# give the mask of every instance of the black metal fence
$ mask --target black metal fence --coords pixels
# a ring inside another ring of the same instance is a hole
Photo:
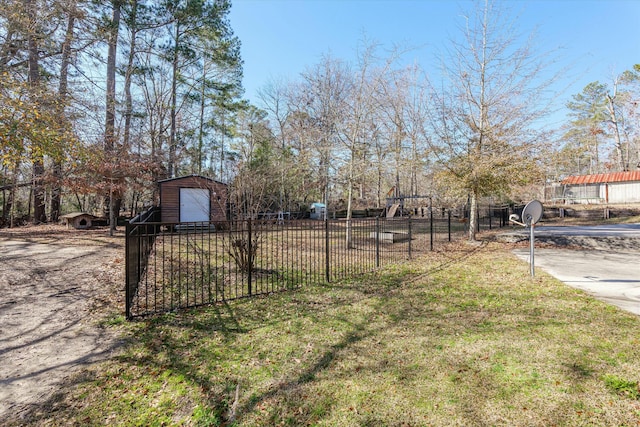
[[[371,271],[383,266],[402,262],[418,254],[433,250],[435,244],[464,236],[467,224],[464,218],[457,218],[449,211],[429,212],[427,217],[390,219],[376,218],[319,221],[311,220],[286,220],[282,221],[248,220],[210,223],[161,223],[152,215],[148,215],[150,222],[133,221],[126,227],[126,317],[130,318],[296,288],[308,284],[334,281]],[[483,220],[484,227],[492,225],[492,219]],[[501,219],[494,220],[496,227],[503,224]]]

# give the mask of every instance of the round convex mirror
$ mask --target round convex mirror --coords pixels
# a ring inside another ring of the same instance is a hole
[[[525,206],[523,210],[521,215],[522,221],[528,225],[536,224],[542,217],[543,213],[543,206],[541,202],[537,200],[532,200]]]

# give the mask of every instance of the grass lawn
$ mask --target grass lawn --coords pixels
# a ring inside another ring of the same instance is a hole
[[[119,328],[128,341],[118,356],[75,379],[40,412],[18,424],[47,425],[351,426],[501,425],[506,426],[636,426],[640,424],[640,318],[595,300],[541,272],[530,279],[528,265],[516,259],[505,244],[489,243],[477,246],[463,244],[366,277],[252,299],[126,323],[119,318],[111,319],[107,327]]]

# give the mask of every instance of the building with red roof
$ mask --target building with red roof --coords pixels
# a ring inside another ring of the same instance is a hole
[[[569,203],[609,203],[613,204],[636,203],[640,203],[640,170],[632,171],[616,172],[599,174],[570,176],[561,181],[563,189],[562,199]]]

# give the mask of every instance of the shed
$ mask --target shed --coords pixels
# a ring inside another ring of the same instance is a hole
[[[69,228],[82,229],[87,229],[91,227],[93,222],[97,217],[93,215],[87,213],[81,212],[73,212],[60,216],[60,218],[65,225]]]
[[[564,188],[564,198],[567,202],[588,203],[596,203],[600,202],[609,203],[636,203],[640,202],[640,170],[631,171],[586,175],[569,176],[562,181]]]
[[[160,213],[162,222],[196,222],[223,221],[227,219],[228,186],[221,182],[199,175],[191,175],[158,181],[160,193]]]
[[[318,219],[322,220],[325,216],[326,208],[325,204],[316,202],[317,203],[312,203],[310,207],[310,218],[313,219]]]

